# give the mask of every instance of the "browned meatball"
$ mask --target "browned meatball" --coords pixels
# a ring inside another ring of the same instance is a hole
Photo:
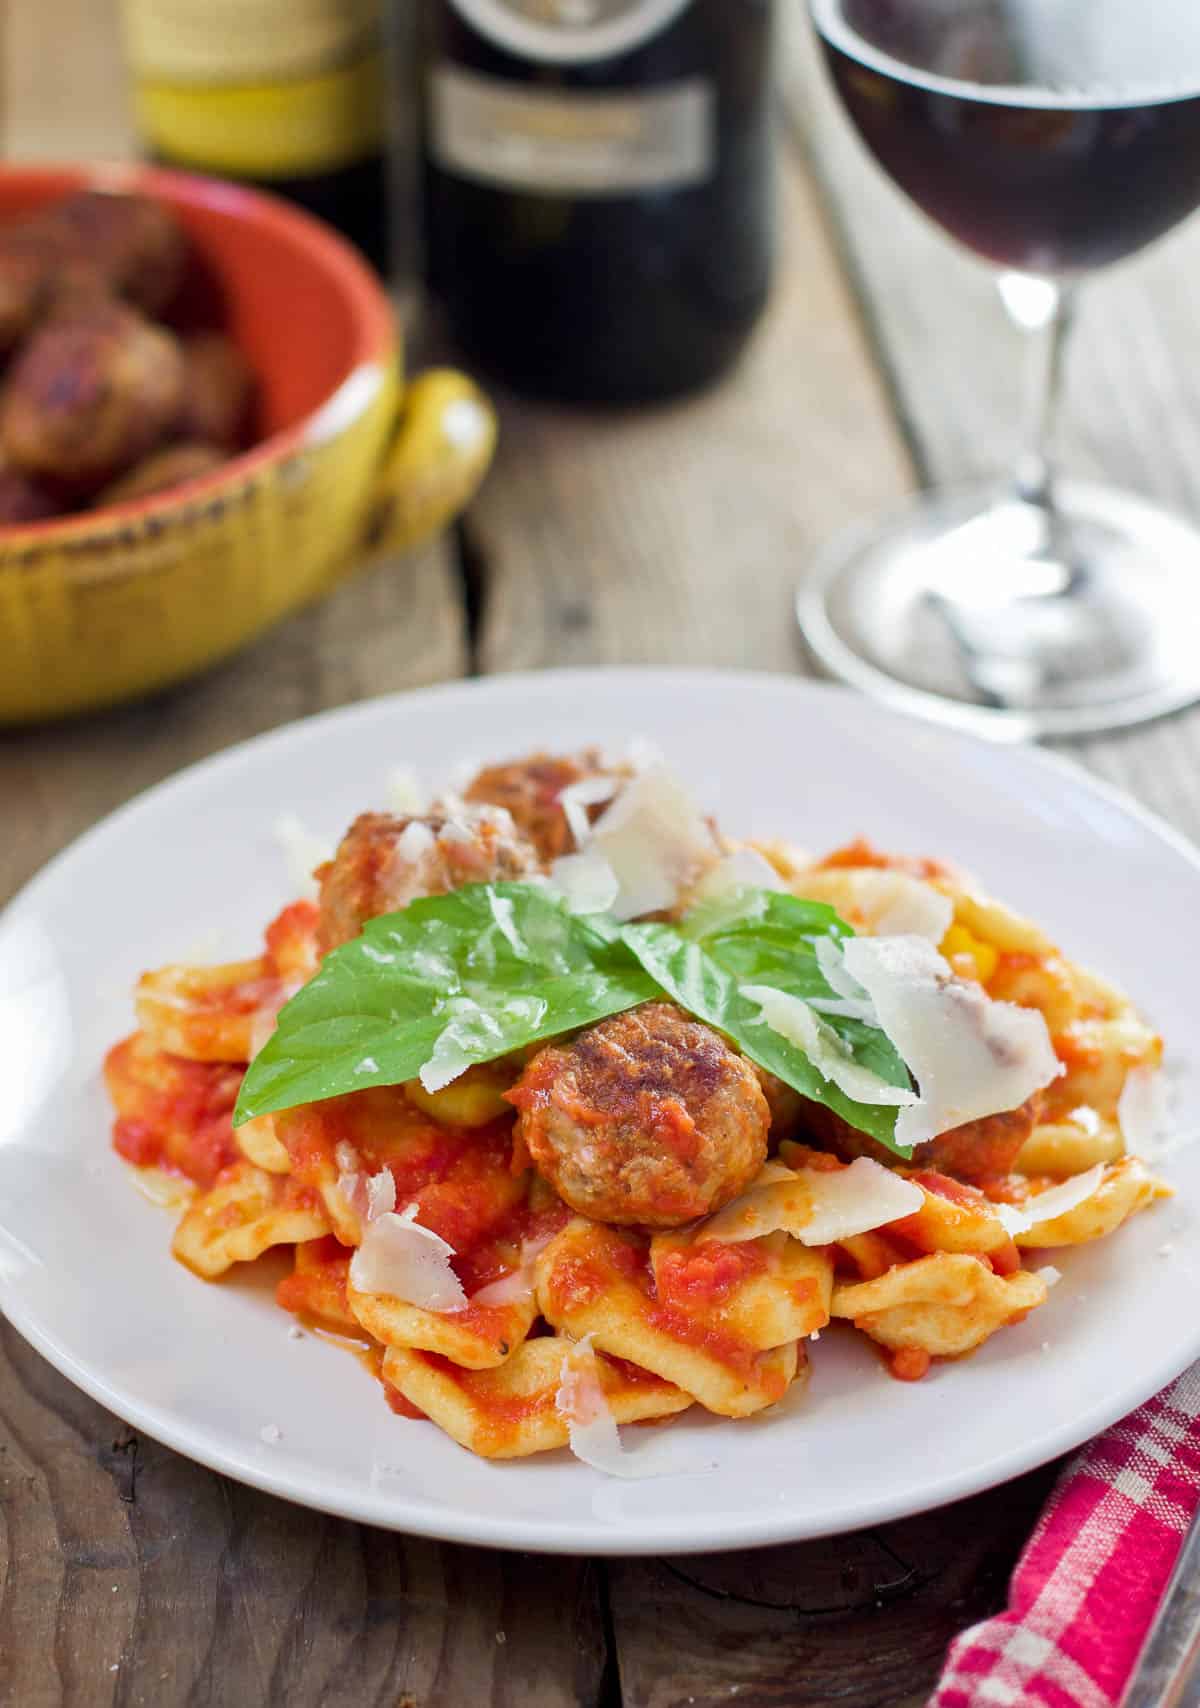
[[[180,437],[236,450],[244,441],[247,433],[254,382],[250,367],[234,342],[220,333],[204,333],[182,340],[185,374],[182,411],[175,428]]]
[[[529,1064],[508,1097],[519,1109],[518,1130],[539,1170],[571,1207],[595,1220],[652,1227],[676,1227],[709,1213],[735,1198],[758,1173],[766,1157],[769,1111],[755,1069],[710,1028],[666,1003],[651,1003],[591,1026],[568,1042],[543,1048]]]
[[[181,443],[153,452],[117,480],[102,490],[94,502],[99,507],[146,497],[168,490],[222,465],[227,455],[215,446],[199,443]]]
[[[55,496],[22,471],[0,458],[0,526],[15,526],[45,520],[59,513],[62,507]]]
[[[0,243],[0,355],[6,352],[31,330],[43,307],[46,289],[44,264],[39,256],[18,245]]]
[[[56,315],[34,334],[13,365],[0,407],[0,437],[10,460],[28,471],[82,490],[96,487],[134,463],[158,441],[180,410],[184,369],[178,343],[171,334],[149,324],[135,311],[114,302],[97,302]]]
[[[540,752],[526,758],[483,768],[467,787],[464,797],[469,802],[494,804],[505,808],[522,834],[533,844],[544,864],[575,849],[574,838],[559,801],[563,790],[572,784],[600,775],[629,776],[627,766],[606,766],[598,749],[587,749],[576,755],[556,755]],[[604,802],[587,808],[589,819],[595,819],[604,809]]]
[[[350,827],[331,862],[319,869],[320,893],[319,944],[326,951],[359,935],[366,920],[402,908],[419,897],[444,894],[468,883],[520,880],[536,870],[535,853],[517,834],[509,816],[496,808],[468,809],[459,814],[431,813],[423,817],[399,817],[376,813],[362,814]]]
[[[935,1170],[970,1184],[981,1185],[1011,1173],[1021,1148],[1040,1118],[1042,1092],[1037,1092],[1016,1110],[981,1118],[951,1130],[915,1148],[910,1166]],[[896,1154],[844,1121],[842,1117],[823,1105],[803,1100],[800,1126],[806,1142],[833,1152],[847,1162],[864,1155],[893,1167],[900,1161]]]
[[[82,269],[94,269],[110,289],[150,315],[157,316],[169,305],[179,289],[186,261],[187,242],[175,213],[165,204],[147,196],[82,190],[51,206],[42,217],[51,242],[57,246],[60,257]]]
[[[186,238],[169,208],[147,197],[86,191],[68,196],[25,218],[0,226],[0,351],[8,348],[31,331],[42,317],[78,296],[120,295],[153,316],[162,310],[179,288],[186,260]]]

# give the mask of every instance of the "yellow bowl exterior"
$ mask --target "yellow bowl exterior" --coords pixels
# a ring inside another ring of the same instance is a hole
[[[381,463],[395,425],[401,383],[398,358],[389,365],[359,370],[314,419],[304,443],[271,456],[232,463],[223,479],[194,497],[165,498],[129,519],[100,512],[71,519],[45,533],[0,530],[0,723],[27,722],[118,702],[180,680],[229,655],[283,616],[321,594],[354,557],[370,518]]]

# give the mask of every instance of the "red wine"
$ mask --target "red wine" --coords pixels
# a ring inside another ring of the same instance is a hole
[[[427,248],[430,279],[468,356],[521,390],[573,400],[631,401],[688,391],[717,377],[737,356],[767,300],[772,258],[770,48],[773,0],[425,0]]]
[[[976,252],[1001,264],[1043,274],[1063,274],[1119,260],[1161,236],[1200,204],[1200,0],[962,0],[813,0],[813,11],[834,82],[864,141],[891,177],[923,210]]]

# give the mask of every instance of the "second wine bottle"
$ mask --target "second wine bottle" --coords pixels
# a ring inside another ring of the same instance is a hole
[[[427,232],[430,278],[468,355],[522,390],[575,400],[632,401],[678,394],[714,380],[737,356],[767,300],[772,258],[772,140],[770,72],[773,0],[425,0],[423,55]]]

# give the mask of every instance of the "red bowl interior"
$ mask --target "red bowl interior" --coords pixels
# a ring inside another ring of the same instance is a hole
[[[363,363],[387,358],[396,337],[391,309],[380,281],[358,254],[329,227],[274,197],[198,176],[133,164],[126,166],[0,167],[0,222],[19,216],[81,187],[142,192],[170,204],[190,237],[196,258],[195,272],[175,320],[219,326],[234,338],[253,367],[259,390],[257,451],[278,434],[287,438]]]

